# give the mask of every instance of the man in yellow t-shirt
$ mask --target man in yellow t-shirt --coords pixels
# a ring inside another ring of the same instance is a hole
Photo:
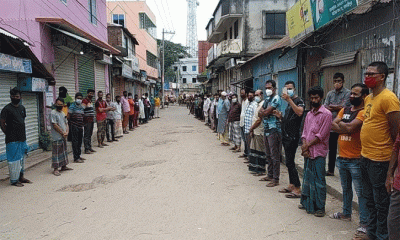
[[[400,102],[394,93],[384,87],[388,74],[388,66],[383,62],[373,62],[368,67],[365,74],[365,84],[373,91],[365,100],[365,119],[361,131],[362,156],[361,173],[362,171],[363,194],[367,202],[366,204],[369,217],[368,222],[370,223],[367,227],[367,234],[370,239],[388,239],[387,219],[389,207],[389,195],[386,190],[385,183],[392,153],[392,149],[398,132],[398,126],[400,119]]]
[[[155,106],[154,113],[154,117],[156,118],[160,118],[160,113],[159,115],[160,110],[160,106],[161,102],[159,97],[155,97],[154,100]]]

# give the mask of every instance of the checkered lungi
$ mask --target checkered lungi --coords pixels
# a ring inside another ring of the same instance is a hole
[[[106,124],[107,124],[106,120],[101,120],[103,121],[97,121],[97,137],[98,141],[102,140],[103,142],[106,134]]]
[[[262,135],[254,135],[252,139],[251,138],[250,150],[248,155],[249,157],[249,171],[260,173],[262,173],[266,171],[266,158],[265,149],[264,136]]]
[[[53,141],[52,148],[52,168],[57,168],[65,166],[69,163],[68,159],[67,144],[66,139],[61,139],[63,140]]]
[[[230,122],[229,125],[229,131],[230,141],[234,143],[236,147],[237,146],[241,146],[241,134],[240,121],[236,121],[234,122]]]

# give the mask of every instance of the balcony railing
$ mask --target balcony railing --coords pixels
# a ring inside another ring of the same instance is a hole
[[[235,57],[235,55],[239,56],[242,53],[243,49],[242,39],[228,39],[230,40],[225,40],[219,43],[220,44],[216,44],[211,48],[209,49],[208,53],[207,62],[207,66],[210,66],[213,62],[215,60],[222,57]]]

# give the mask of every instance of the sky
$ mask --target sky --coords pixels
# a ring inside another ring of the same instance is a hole
[[[146,0],[147,4],[156,16],[157,26],[157,36],[160,40],[162,37],[162,31],[163,27],[167,31],[175,31],[175,35],[165,35],[165,39],[170,40],[172,36],[172,42],[179,43],[186,46],[186,34],[187,12],[187,0]],[[218,3],[218,0],[199,0],[199,5],[197,8],[197,26],[198,40],[206,40],[206,32],[205,28],[211,17]]]

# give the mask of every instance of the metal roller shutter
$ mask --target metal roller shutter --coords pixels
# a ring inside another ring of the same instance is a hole
[[[79,87],[79,91],[85,96],[86,96],[87,90],[90,89],[94,89],[94,81],[95,77],[94,70],[94,58],[89,56],[85,56],[81,55],[78,60],[78,71]]]
[[[96,92],[101,91],[103,91],[104,95],[107,92],[106,89],[105,69],[105,65],[95,62],[95,82]]]
[[[4,73],[0,72],[0,112],[9,102],[10,104],[10,96],[9,92],[11,88],[13,88],[17,86],[17,74],[11,73]],[[4,133],[0,130],[0,161],[6,160],[6,152],[5,137]]]
[[[73,53],[69,54],[70,53],[66,51],[61,49],[56,48],[55,51],[55,68],[57,68],[55,71],[56,89],[56,93],[58,97],[58,88],[62,86],[66,87],[68,91],[68,93],[73,99],[74,97],[76,92],[75,75],[75,60],[74,55]]]
[[[26,114],[27,116],[25,120],[26,129],[27,143],[30,148],[30,150],[34,150],[39,148],[39,119],[38,107],[37,94],[31,93],[24,93],[26,92],[22,93],[22,103],[26,110]]]

